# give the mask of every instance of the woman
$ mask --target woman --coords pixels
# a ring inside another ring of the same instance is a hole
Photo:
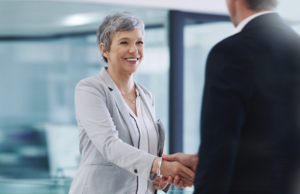
[[[177,162],[162,161],[158,156],[162,154],[164,142],[164,129],[160,122],[156,122],[154,111],[154,99],[151,93],[141,85],[134,82],[132,75],[138,68],[142,61],[144,48],[143,42],[144,30],[144,25],[142,21],[127,13],[118,13],[107,16],[97,32],[97,41],[104,60],[108,63],[108,67],[104,67],[98,75],[80,81],[76,87],[75,96],[76,117],[78,121],[81,159],[80,165],[70,189],[70,194],[94,194],[98,193],[113,194],[155,193],[156,190],[168,190],[167,183],[161,184],[156,174],[161,174],[165,177],[179,175],[186,185],[192,185],[194,173],[189,169]]]

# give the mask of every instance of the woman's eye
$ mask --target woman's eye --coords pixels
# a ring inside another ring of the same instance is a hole
[[[127,42],[123,41],[125,42],[121,42],[120,44],[127,44]]]
[[[138,41],[140,42],[136,42],[139,44],[143,44],[143,41]]]

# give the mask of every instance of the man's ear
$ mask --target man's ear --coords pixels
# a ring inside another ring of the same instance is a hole
[[[104,47],[104,43],[101,43],[99,46],[101,52],[104,57],[108,58],[108,51],[105,51]]]

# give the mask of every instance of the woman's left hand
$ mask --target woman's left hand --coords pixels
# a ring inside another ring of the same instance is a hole
[[[154,189],[157,190],[161,190],[165,189],[168,183],[169,182],[165,181],[162,183],[160,182],[162,182],[160,177],[156,176],[158,177],[153,181]]]

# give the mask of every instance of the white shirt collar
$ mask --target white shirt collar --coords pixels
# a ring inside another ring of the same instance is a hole
[[[270,13],[275,13],[275,11],[265,11],[263,12],[262,12],[252,15],[245,19],[241,22],[240,23],[235,29],[233,33],[234,34],[236,34],[242,31],[242,30],[250,21],[259,16]]]

